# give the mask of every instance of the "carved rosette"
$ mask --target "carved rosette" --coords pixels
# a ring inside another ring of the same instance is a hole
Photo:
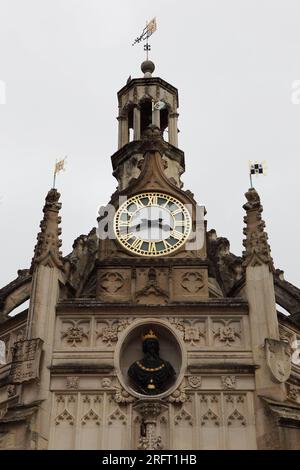
[[[272,260],[270,247],[268,243],[268,234],[264,231],[265,223],[262,219],[263,208],[261,204],[259,195],[254,188],[250,188],[245,195],[247,200],[243,207],[247,213],[244,219],[246,226],[243,231],[246,238],[243,242],[245,249],[243,253],[243,266],[257,266],[267,264],[272,272],[274,271],[273,258]]]

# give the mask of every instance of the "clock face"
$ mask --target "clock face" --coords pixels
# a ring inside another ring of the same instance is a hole
[[[160,256],[169,254],[176,250],[185,243],[191,232],[191,218],[189,212],[181,202],[175,198],[166,194],[155,192],[149,192],[136,195],[127,200],[118,210],[115,216],[114,223],[114,229],[116,237],[120,244],[128,250],[136,254],[144,256]]]

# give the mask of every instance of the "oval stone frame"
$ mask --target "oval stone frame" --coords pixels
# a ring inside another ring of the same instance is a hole
[[[169,323],[163,320],[152,318],[142,318],[144,319],[134,320],[131,325],[121,332],[116,347],[114,355],[114,363],[117,376],[121,385],[129,394],[138,398],[146,398],[150,400],[161,399],[173,393],[178,387],[182,381],[186,370],[187,362],[187,356],[182,338],[177,334]],[[161,357],[171,363],[176,372],[176,380],[172,383],[168,389],[161,393],[156,395],[148,395],[137,392],[131,385],[127,372],[130,365],[135,361],[142,357],[142,347],[141,334],[152,328],[157,333],[160,345],[160,349]]]

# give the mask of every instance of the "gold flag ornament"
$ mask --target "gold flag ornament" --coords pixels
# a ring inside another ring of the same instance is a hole
[[[154,33],[157,29],[156,17],[153,18],[153,19],[148,22],[150,23],[147,23],[147,33],[150,33],[150,35]]]
[[[54,173],[55,175],[61,171],[65,171],[65,161],[67,157],[66,157],[63,159],[58,161],[57,160],[55,164]]]
[[[53,182],[53,188],[55,188],[56,179],[56,175],[61,171],[65,171],[65,163],[67,156],[63,159],[58,161],[57,160],[54,167]]]
[[[147,41],[146,45],[144,45],[144,50],[148,51],[150,50],[150,46],[148,43],[148,38],[157,30],[157,26],[156,17],[154,17],[148,22],[146,22],[146,26],[144,28],[142,32],[134,41],[132,45],[133,46],[138,43],[145,40]]]

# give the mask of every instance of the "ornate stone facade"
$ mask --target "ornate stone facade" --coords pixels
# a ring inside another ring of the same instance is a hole
[[[76,239],[71,253],[64,257],[60,252],[59,194],[54,188],[49,191],[31,269],[19,271],[17,279],[0,290],[0,338],[6,345],[6,364],[0,365],[0,448],[5,449],[274,449],[300,449],[300,362],[290,360],[297,357],[297,346],[300,342],[300,290],[286,281],[281,270],[274,270],[262,216],[262,206],[257,192],[252,188],[246,194],[245,237],[243,258],[231,254],[229,241],[203,226],[204,243],[191,249],[186,244],[166,256],[145,257],[134,255],[114,239],[98,239],[96,228]],[[181,176],[184,170],[184,154],[177,146],[178,92],[172,85],[150,74],[155,64],[147,63],[142,65],[145,77],[131,80],[119,92],[119,148],[111,158],[118,187],[99,217],[100,225],[107,210],[118,209],[120,197],[131,197],[138,193],[158,191],[171,196],[189,207],[192,226],[196,227],[197,205],[191,192],[182,189]],[[159,342],[159,353],[153,349],[140,369],[146,370],[150,378],[170,363],[175,374],[169,384],[150,396],[140,391],[128,375],[129,365],[139,363],[143,352],[145,333]],[[9,316],[10,312],[30,297],[30,307],[14,317]],[[276,311],[276,302],[291,314],[285,316]],[[152,109],[153,100],[163,104],[160,109]],[[164,140],[168,128],[169,142]],[[128,137],[133,128],[133,141]],[[151,360],[160,362],[151,366]]]

